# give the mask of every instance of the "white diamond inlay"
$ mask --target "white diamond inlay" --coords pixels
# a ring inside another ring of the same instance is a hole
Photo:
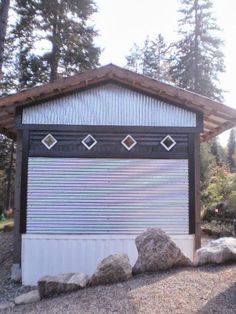
[[[48,135],[43,138],[41,142],[45,145],[48,150],[50,150],[57,142],[57,141],[53,135],[49,133]]]
[[[90,134],[89,134],[82,140],[82,144],[89,150],[90,150],[97,144],[97,140]]]
[[[127,135],[121,142],[124,147],[129,151],[138,143],[136,141],[131,135]]]
[[[176,145],[176,141],[169,135],[168,135],[161,141],[161,145],[168,151],[169,151]]]

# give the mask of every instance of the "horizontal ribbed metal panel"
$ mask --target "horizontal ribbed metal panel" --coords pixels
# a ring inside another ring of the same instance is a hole
[[[136,92],[112,84],[108,84],[101,87],[95,88],[68,96],[46,102],[38,105],[25,108],[23,111],[22,124],[53,124],[76,125],[105,125],[128,126],[159,126],[182,127],[196,127],[196,114],[192,112]]]
[[[182,159],[175,160],[149,159],[93,159],[29,157],[28,181],[27,233],[84,234],[136,234],[148,227],[158,226],[172,234],[188,234],[188,160]]]

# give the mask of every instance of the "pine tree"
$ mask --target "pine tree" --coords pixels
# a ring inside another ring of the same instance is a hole
[[[7,43],[8,43],[9,51],[5,62],[6,66],[4,86],[6,91],[13,90],[19,90],[54,80],[63,76],[67,76],[83,70],[93,68],[97,66],[99,61],[100,49],[94,45],[94,38],[97,34],[93,26],[88,25],[89,17],[97,10],[93,0],[83,0],[79,1],[73,0],[15,0],[13,8],[17,17],[16,23],[9,32]]]
[[[170,69],[170,74],[175,85],[180,87],[216,100],[222,100],[222,95],[223,91],[217,86],[219,74],[224,71],[224,65],[223,54],[220,49],[223,43],[217,36],[219,30],[212,12],[213,8],[213,0],[179,0],[181,6],[179,12],[181,16],[178,22],[178,30],[179,40],[174,44],[175,54],[175,58],[173,64]],[[218,150],[218,145],[213,141],[201,145],[200,155],[201,163],[201,190],[203,205],[208,204],[208,194],[207,190],[210,182],[209,180],[213,169],[217,163],[221,163]]]
[[[3,58],[5,41],[7,28],[8,15],[10,3],[10,0],[1,0],[0,7],[0,82],[2,79],[2,72]]]
[[[21,90],[25,88],[29,88],[34,86],[38,84],[44,83],[48,81],[49,73],[46,68],[39,56],[35,52],[34,45],[37,40],[40,40],[41,36],[38,34],[39,30],[39,26],[36,18],[37,14],[35,2],[34,0],[16,0],[15,5],[15,11],[17,14],[19,20],[18,21],[13,29],[10,34],[14,38],[13,45],[14,49],[17,53],[17,58],[13,61],[14,67],[14,71],[18,78],[18,80],[15,85],[15,90]]]
[[[0,215],[4,208],[5,209],[11,208],[14,202],[13,196],[14,190],[14,186],[15,164],[15,146],[13,141],[4,136],[5,135],[0,134]]]
[[[42,31],[48,33],[47,39],[48,39],[52,47],[50,52],[44,55],[42,59],[46,61],[50,69],[50,81],[53,81],[63,74],[70,75],[79,71],[92,68],[98,65],[98,60],[100,52],[100,49],[94,46],[93,40],[97,33],[92,26],[89,26],[87,22],[91,15],[97,11],[93,0],[83,0],[79,1],[75,0],[41,0],[36,7],[39,13],[38,17],[39,27]]]
[[[135,43],[134,43],[133,47],[130,50],[130,55],[126,57],[127,63],[126,67],[130,70],[135,72],[142,73],[143,73],[143,57],[142,48]]]
[[[169,81],[169,75],[168,75],[170,64],[169,66],[170,58],[170,49],[165,42],[164,38],[160,33],[156,39],[152,40],[148,37],[145,40],[142,46],[138,46],[136,43],[130,51],[130,55],[126,57],[127,61],[127,68],[134,71],[138,72],[161,81]]]
[[[230,171],[233,172],[235,172],[236,170],[236,129],[231,129],[228,141],[227,150],[227,157]]]
[[[223,54],[220,50],[222,46],[222,40],[216,36],[219,30],[212,12],[213,6],[213,0],[179,0],[181,5],[180,10],[179,11],[182,17],[178,22],[178,32],[180,39],[175,43],[176,55],[175,64],[172,66],[170,71],[173,81],[180,87],[217,100],[222,100],[222,90],[217,86],[219,74],[224,71],[224,65]]]
[[[227,164],[227,159],[226,154],[224,149],[221,145],[218,138],[216,137],[212,139],[209,144],[211,149],[211,152],[215,158],[217,166],[221,166],[220,167],[228,165]]]

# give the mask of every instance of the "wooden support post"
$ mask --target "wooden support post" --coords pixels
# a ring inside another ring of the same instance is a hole
[[[200,193],[200,136],[199,134],[195,134],[195,140],[194,159],[194,164],[195,172],[194,170],[195,176],[195,250],[199,249],[201,246],[201,223],[200,212],[201,208]]]
[[[16,152],[16,167],[15,188],[15,199],[14,220],[14,244],[13,259],[13,263],[15,264],[19,264],[20,266],[21,260],[21,243],[20,224],[20,220],[21,198],[21,180],[22,158],[22,136],[21,131],[17,131]]]

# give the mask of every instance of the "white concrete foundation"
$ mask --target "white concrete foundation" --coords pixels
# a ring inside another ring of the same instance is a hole
[[[22,281],[23,285],[36,285],[38,280],[43,276],[48,275],[55,275],[70,272],[83,272],[91,275],[95,270],[98,263],[104,258],[111,254],[123,252],[128,254],[132,267],[137,260],[137,250],[135,244],[135,236],[131,235],[45,235],[27,234],[22,236]],[[183,252],[193,261],[194,245],[194,235],[171,235],[171,237]]]

